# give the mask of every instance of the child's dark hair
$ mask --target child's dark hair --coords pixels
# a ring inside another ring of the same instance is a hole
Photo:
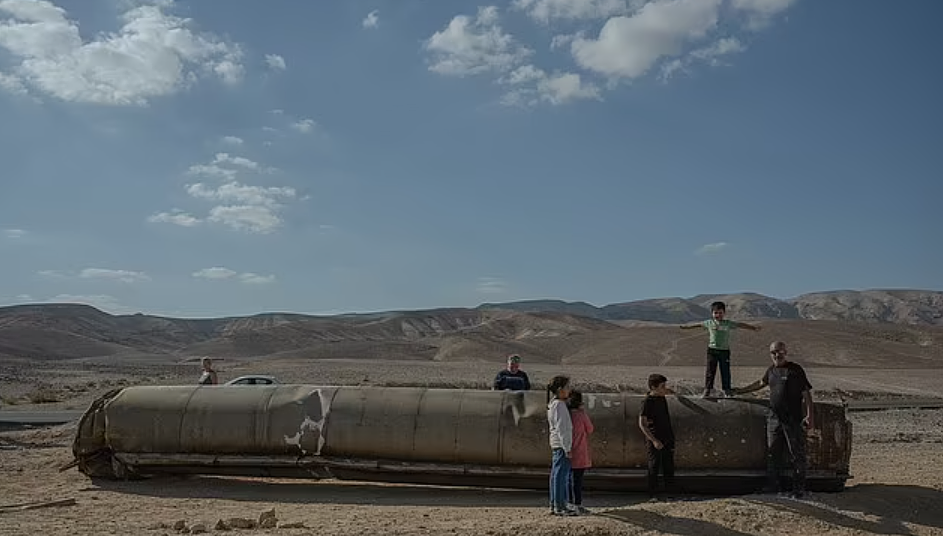
[[[560,389],[566,387],[569,383],[569,378],[566,376],[559,375],[553,377],[550,382],[547,386],[547,402],[549,402],[552,398],[556,397]]]
[[[648,379],[648,386],[650,390],[654,390],[658,386],[667,382],[667,378],[663,375],[655,373],[657,374],[651,374]]]
[[[582,392],[578,390],[571,390],[568,402],[568,407],[571,409],[578,409],[582,407],[583,403],[583,399]]]
[[[726,306],[724,302],[722,301],[715,301],[711,303],[711,310],[712,312],[717,310],[724,311],[726,310]]]

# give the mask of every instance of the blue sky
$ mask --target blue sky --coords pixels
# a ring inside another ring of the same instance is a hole
[[[783,297],[819,290],[903,287],[943,289],[942,151],[943,73],[938,69],[943,5],[938,1],[686,0],[514,0],[497,3],[357,0],[310,2],[287,0],[209,2],[117,0],[0,0],[0,304],[57,301],[86,302],[109,311],[199,316],[280,311],[326,313],[453,306],[536,298],[583,300],[599,305],[642,298],[747,291]]]

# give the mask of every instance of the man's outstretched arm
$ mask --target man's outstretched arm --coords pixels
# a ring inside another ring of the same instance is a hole
[[[760,390],[767,385],[765,378],[756,381],[744,387],[740,388],[734,388],[733,392],[737,394],[744,394]]]

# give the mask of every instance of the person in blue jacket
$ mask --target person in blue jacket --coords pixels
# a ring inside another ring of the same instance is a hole
[[[524,371],[520,369],[521,357],[515,353],[507,357],[507,364],[506,368],[500,371],[495,378],[493,385],[493,390],[529,391],[531,387],[528,375]]]

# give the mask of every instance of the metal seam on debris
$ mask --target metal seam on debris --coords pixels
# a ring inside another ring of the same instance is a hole
[[[415,414],[413,420],[413,424],[412,445],[410,453],[412,457],[415,457],[416,451],[416,444],[418,433],[422,405],[429,388],[424,388],[421,393],[417,402]]]

